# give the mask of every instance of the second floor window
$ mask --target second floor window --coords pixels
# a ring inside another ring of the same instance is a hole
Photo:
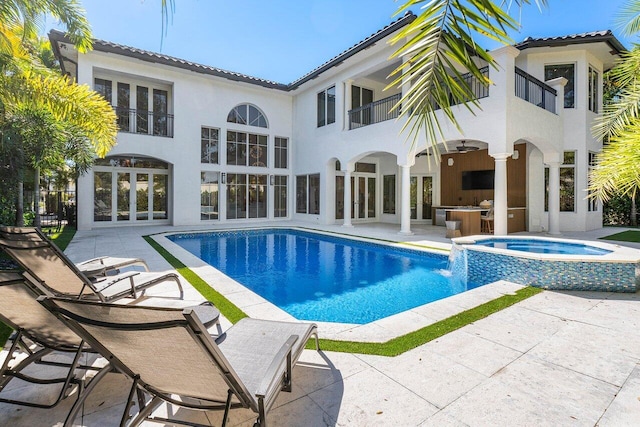
[[[165,84],[150,82],[137,82],[123,77],[123,81],[118,80],[120,76],[116,76],[112,79],[94,77],[94,90],[102,95],[113,107],[116,113],[119,132],[144,134],[158,136],[173,137],[173,117],[171,113],[171,88]]]
[[[94,90],[103,96],[110,105],[112,102],[112,82],[113,81],[99,78],[94,78]]]
[[[232,109],[229,113],[227,118],[227,122],[259,127],[268,128],[268,125],[266,117],[257,107],[249,104],[240,104]]]
[[[287,138],[276,137],[274,147],[275,154],[274,165],[275,168],[281,168],[286,169],[288,166],[288,142]]]
[[[219,130],[214,128],[202,127],[201,130],[201,163],[207,163],[218,164],[219,160],[218,156],[219,150],[218,151],[219,143]]]
[[[248,134],[243,132],[227,131],[227,165],[236,165],[260,167],[267,167],[267,135]]]
[[[317,94],[317,127],[321,127],[330,124],[335,123],[336,114],[335,113],[335,86],[333,86]]]
[[[545,81],[560,77],[563,77],[567,79],[567,83],[564,88],[564,108],[575,108],[575,64],[559,64],[557,65],[545,65]]]
[[[598,104],[599,106],[598,97],[599,97],[598,84],[599,76],[597,71],[590,66],[588,76],[589,80],[588,107],[589,110],[595,113],[598,113]]]

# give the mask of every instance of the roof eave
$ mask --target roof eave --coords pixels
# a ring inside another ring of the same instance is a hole
[[[577,44],[602,43],[603,42],[608,44],[612,50],[612,55],[620,55],[627,50],[622,43],[611,33],[607,33],[609,34],[585,37],[549,39],[540,39],[526,40],[514,46],[520,50],[524,50],[529,48],[544,47],[559,47]]]

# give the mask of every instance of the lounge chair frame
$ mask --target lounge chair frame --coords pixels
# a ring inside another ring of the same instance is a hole
[[[47,385],[60,384],[60,389],[55,399],[51,402],[38,402],[0,397],[0,402],[28,407],[46,409],[53,408],[70,395],[73,390],[73,385],[77,387],[76,399],[65,420],[65,425],[71,425],[89,394],[105,375],[113,370],[111,365],[107,364],[101,368],[80,364],[81,356],[87,353],[97,354],[78,336],[77,346],[69,342],[58,344],[50,340],[42,339],[44,331],[32,330],[25,328],[12,316],[8,317],[0,310],[0,320],[12,327],[15,331],[10,339],[12,343],[8,350],[7,355],[0,369],[0,394],[15,378],[31,384]],[[26,279],[17,273],[11,272],[3,272],[4,278],[0,279],[0,288],[7,286],[21,287],[25,298],[27,293],[36,300],[37,294]],[[40,378],[23,372],[26,368],[34,364],[61,367],[66,368],[66,376]],[[43,358],[55,352],[62,352],[72,354],[73,358],[71,363],[48,361]],[[76,374],[78,370],[87,371],[92,370],[98,372],[88,381]],[[28,356],[13,366],[10,366],[20,350]]]
[[[146,273],[150,271],[147,262],[140,258],[122,258],[106,256],[102,256],[85,260],[74,265],[88,278],[99,277],[103,277],[110,274],[117,274],[121,268],[137,266],[142,267]],[[6,240],[30,240],[29,237],[33,236],[40,241],[49,241],[49,238],[39,228],[23,227],[0,226],[0,233]]]
[[[213,410],[224,410],[222,426],[226,425],[230,409],[239,408],[249,408],[258,414],[255,426],[266,427],[266,414],[273,404],[278,391],[291,391],[292,367],[309,337],[315,336],[317,349],[318,345],[317,329],[315,324],[306,324],[309,328],[307,336],[290,335],[275,354],[254,395],[250,393],[219,347],[217,343],[223,336],[214,341],[192,309],[179,310],[142,307],[120,306],[101,303],[102,307],[115,307],[119,310],[136,309],[161,310],[173,311],[174,314],[170,320],[134,323],[119,323],[91,318],[68,310],[63,306],[86,304],[97,305],[91,302],[75,300],[71,301],[53,297],[41,297],[37,300],[50,310],[71,329],[81,336],[94,348],[110,361],[117,370],[130,377],[133,381],[120,425],[125,426],[129,417],[129,413],[137,398],[139,412],[129,425],[136,426],[146,420],[179,424],[179,420],[151,417],[151,413],[164,401],[187,409],[208,411]],[[179,328],[185,329],[211,363],[212,362],[226,382],[228,389],[226,400],[213,400],[194,395],[188,396],[182,395],[180,400],[172,397],[175,392],[158,390],[128,366],[115,354],[99,341],[86,327],[96,327],[102,330],[140,332]],[[300,339],[304,339],[297,355],[292,354],[293,347]],[[144,395],[150,395],[150,400],[146,399]],[[199,424],[187,423],[192,427]],[[182,319],[177,315],[181,311]],[[263,322],[253,319],[249,321]],[[233,402],[234,396],[237,402]]]
[[[150,286],[169,280],[175,282],[180,292],[180,299],[184,299],[184,290],[177,274],[173,273],[165,273],[157,275],[152,273],[144,273],[153,275],[152,278],[141,283],[135,283],[135,277],[144,274],[137,272],[127,272],[119,275],[102,277],[91,280],[80,271],[56,245],[47,238],[43,240],[21,239],[12,239],[0,238],[0,248],[4,249],[18,264],[27,271],[28,275],[41,290],[45,294],[79,298],[96,298],[103,302],[115,301],[122,298],[139,298]],[[72,293],[62,291],[54,285],[42,279],[27,262],[11,252],[16,251],[29,251],[39,249],[50,249],[60,261],[78,277],[82,284],[79,290]],[[126,279],[130,282],[127,290],[122,290],[112,295],[105,295],[104,291]]]

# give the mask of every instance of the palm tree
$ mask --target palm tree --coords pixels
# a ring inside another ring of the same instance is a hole
[[[82,163],[86,163],[86,149],[89,145],[97,155],[103,157],[115,143],[117,131],[115,114],[111,106],[98,94],[85,85],[81,86],[70,81],[67,77],[47,68],[38,58],[40,53],[36,47],[42,47],[42,43],[33,37],[43,13],[51,13],[67,25],[67,34],[81,52],[91,48],[91,36],[88,23],[76,0],[6,0],[0,3],[0,130],[5,149],[9,141],[4,134],[11,133],[8,126],[11,117],[33,118],[36,114],[49,117],[54,121],[45,121],[48,126],[60,125],[67,136],[72,128],[74,143],[67,146],[81,150],[75,153]],[[62,151],[58,150],[19,164],[23,167],[30,164],[35,169],[37,183],[41,164],[50,164],[54,159],[59,163],[65,160],[53,155]],[[25,153],[29,151],[25,138],[16,138],[15,133],[11,146]],[[40,139],[34,139],[42,144],[54,144]],[[25,120],[26,125],[39,121]],[[75,156],[70,151],[66,150],[67,155]],[[22,208],[18,201],[18,212]],[[16,140],[23,144],[16,146]],[[18,221],[23,217],[17,215]],[[57,131],[51,134],[59,135]]]

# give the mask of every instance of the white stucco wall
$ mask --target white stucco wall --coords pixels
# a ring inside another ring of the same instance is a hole
[[[146,84],[145,79],[162,82],[171,87],[170,113],[174,114],[174,138],[119,132],[117,145],[107,155],[137,155],[153,157],[172,164],[172,177],[169,199],[172,203],[169,210],[172,214],[169,220],[173,225],[200,224],[200,171],[211,171],[273,174],[273,145],[275,136],[288,138],[290,147],[292,143],[292,98],[284,92],[205,75],[110,54],[93,51],[80,57],[78,81],[93,86],[94,75],[109,76],[114,82],[114,103],[115,99],[115,82],[119,79]],[[269,152],[268,159],[270,164],[265,168],[226,165],[226,129],[268,135]],[[79,179],[78,225],[81,230],[101,224],[93,224],[93,176],[90,172]],[[226,122],[228,114],[237,104],[248,103],[257,106],[267,117],[269,129]],[[201,129],[202,125],[220,129],[219,164],[200,164]],[[276,169],[277,174],[289,174],[289,170]],[[269,186],[269,199],[273,197]],[[223,185],[220,191],[226,191]],[[127,74],[124,78],[119,73]]]
[[[433,176],[434,204],[440,203],[440,185],[439,168],[432,156],[415,158],[415,154],[430,146],[422,133],[414,142],[401,132],[405,119],[391,120],[352,130],[348,130],[349,88],[352,84],[374,90],[374,101],[400,92],[398,88],[385,91],[386,84],[370,77],[389,67],[388,58],[395,49],[382,41],[351,57],[290,92],[276,90],[97,51],[79,56],[78,81],[92,86],[95,75],[114,80],[114,103],[116,81],[130,81],[133,94],[135,84],[153,82],[170,90],[169,113],[174,114],[174,137],[169,138],[119,132],[118,144],[109,154],[137,155],[157,158],[170,164],[170,223],[177,225],[200,224],[200,171],[289,175],[288,198],[289,218],[322,223],[335,223],[335,175],[335,161],[340,160],[343,171],[359,161],[371,161],[378,164],[376,198],[377,221],[400,223],[400,165],[411,165],[411,176]],[[480,108],[472,112],[462,105],[453,108],[461,130],[447,122],[442,113],[438,113],[445,139],[453,148],[462,139],[487,147],[491,156],[511,155],[515,143],[527,143],[528,168],[527,175],[528,227],[533,231],[548,229],[548,215],[544,211],[544,161],[567,150],[576,150],[576,211],[560,213],[560,228],[567,231],[592,229],[602,226],[602,208],[595,212],[589,212],[584,190],[587,186],[588,151],[600,151],[601,144],[591,136],[590,127],[596,115],[587,109],[588,65],[595,67],[602,81],[603,63],[590,53],[586,44],[558,50],[550,48],[519,51],[510,45],[492,52],[497,61],[497,68],[490,68],[489,77],[492,82],[488,97],[480,100]],[[518,66],[540,80],[544,80],[544,65],[557,63],[576,63],[576,107],[552,113],[514,96],[514,66]],[[266,168],[226,165],[226,130],[233,130],[268,135],[269,163]],[[320,215],[295,214],[295,175],[321,175]],[[102,225],[93,223],[93,176],[91,172],[79,180],[78,223],[80,230]],[[269,129],[226,123],[227,113],[240,103],[254,104],[266,115]],[[200,133],[201,125],[220,129],[219,164],[200,164]],[[332,86],[336,87],[336,123],[317,127],[317,94]],[[382,214],[382,176],[396,174],[396,214]],[[273,169],[275,136],[289,138],[289,169]],[[220,221],[226,221],[225,185],[221,185]],[[268,186],[268,220],[273,218],[273,186]]]

